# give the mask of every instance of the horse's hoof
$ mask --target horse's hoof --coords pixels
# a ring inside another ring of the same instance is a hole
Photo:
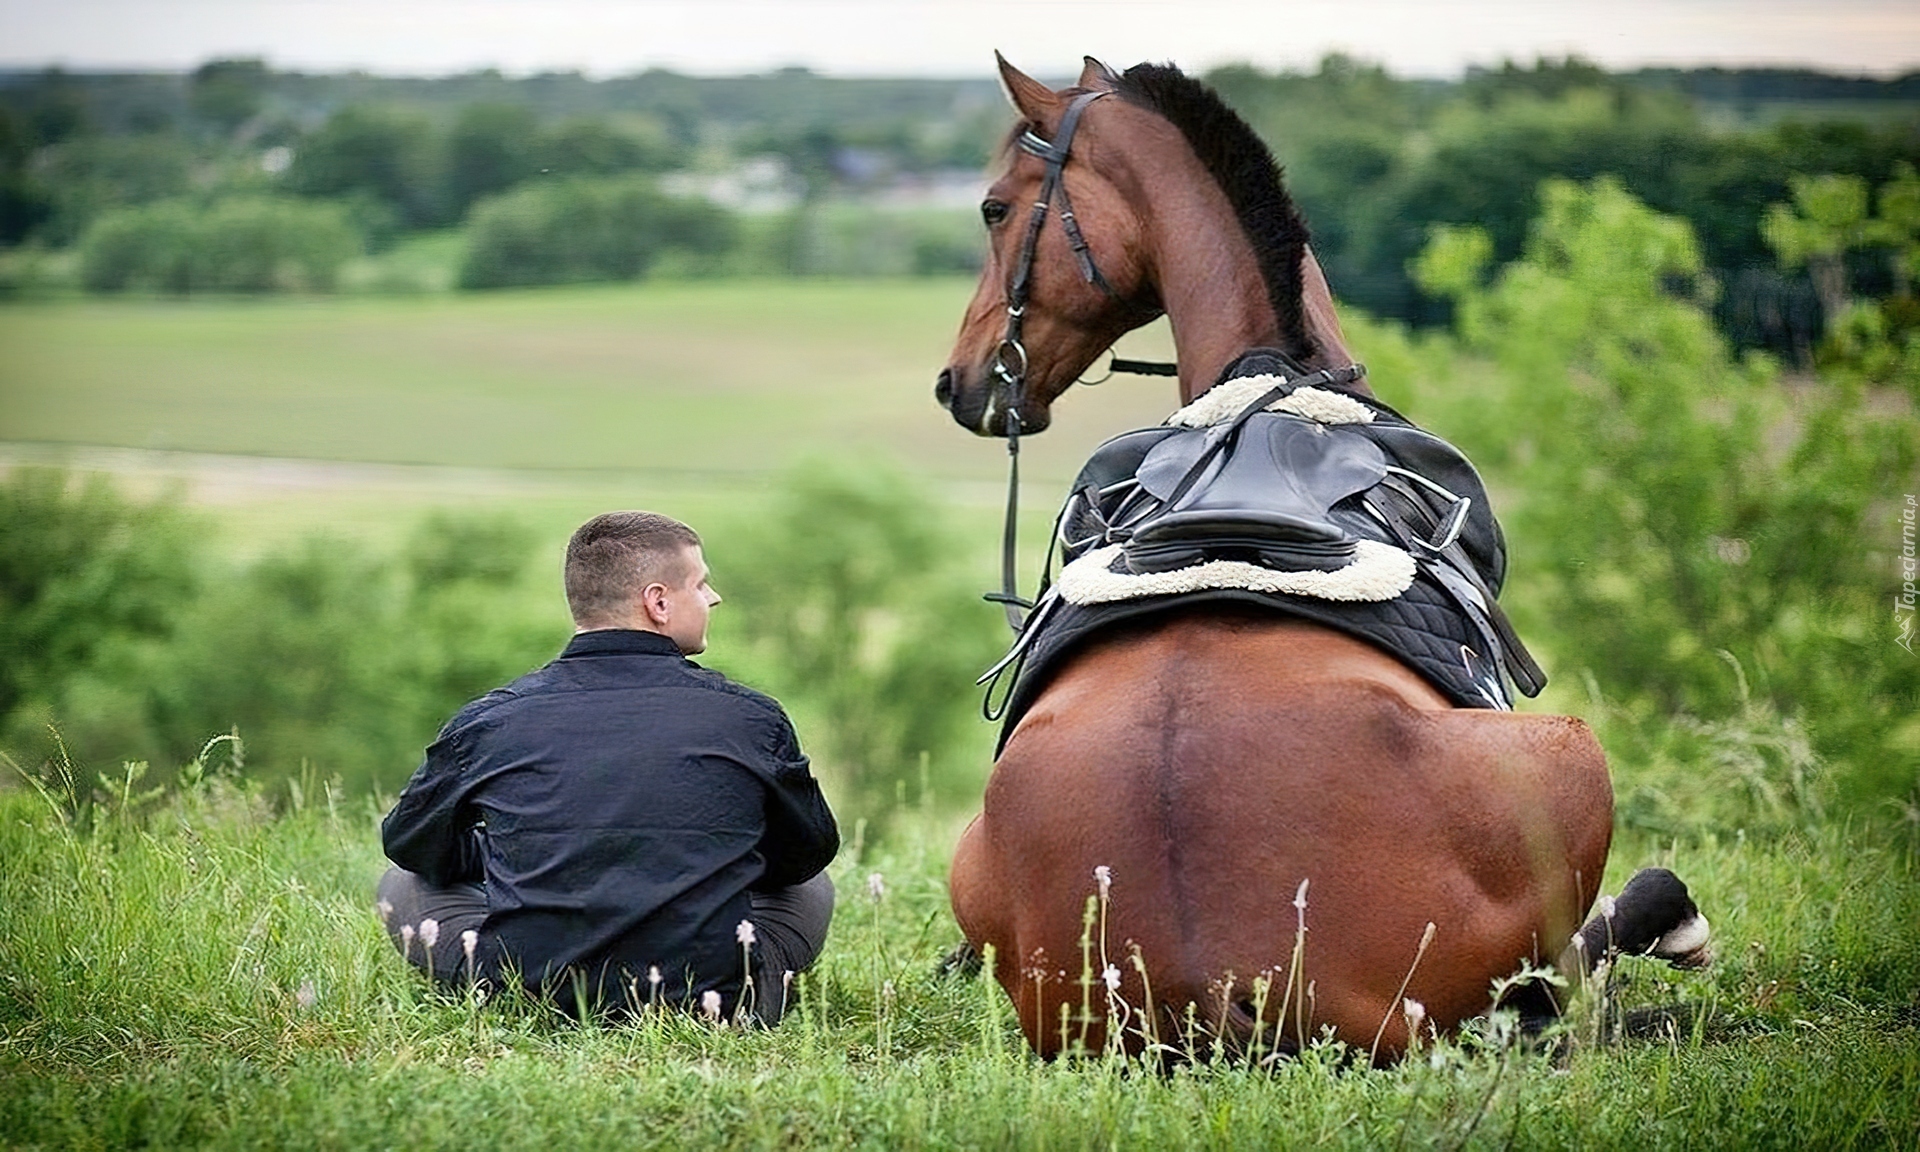
[[[1675,968],[1694,969],[1706,967],[1712,959],[1710,923],[1691,898],[1683,882],[1665,869],[1642,869],[1628,885],[1630,893],[1638,882],[1651,891],[1642,899],[1646,913],[1670,917],[1668,928],[1658,936],[1649,950],[1651,954],[1665,960]]]
[[[1674,967],[1682,969],[1701,969],[1710,965],[1714,957],[1710,936],[1710,925],[1706,917],[1696,911],[1693,916],[1677,927],[1663,935],[1654,945],[1651,953],[1665,960]]]
[[[1651,955],[1680,968],[1702,968],[1711,962],[1710,924],[1691,898],[1684,883],[1668,869],[1647,868],[1635,873],[1617,899],[1602,902],[1604,910],[1582,929],[1576,942],[1585,956],[1588,969],[1613,954]]]

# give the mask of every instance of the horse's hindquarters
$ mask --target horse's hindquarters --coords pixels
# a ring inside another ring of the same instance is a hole
[[[1490,980],[1557,954],[1590,900],[1604,862],[1612,810],[1602,757],[1583,725],[1562,718],[1436,709],[1432,693],[1407,690],[1399,665],[1361,644],[1311,627],[1192,617],[1091,649],[1067,667],[1026,716],[996,767],[982,816],[965,836],[952,875],[955,910],[971,940],[997,949],[997,974],[1015,1000],[1029,1039],[1042,1052],[1103,1036],[1104,1005],[1138,1011],[1152,998],[1163,1043],[1194,1003],[1194,1020],[1209,1029],[1277,1019],[1290,977],[1297,997],[1288,1032],[1332,1025],[1343,1040],[1365,1047],[1386,1018],[1385,1049],[1405,1041],[1396,995],[1431,921],[1436,934],[1406,989],[1442,1028],[1487,1007]],[[1112,878],[1103,922],[1083,937],[1083,915],[1101,865]],[[1304,946],[1294,901],[1305,881]],[[1118,975],[1112,1001],[1101,977]],[[1083,1000],[1097,1020],[1079,1023]]]

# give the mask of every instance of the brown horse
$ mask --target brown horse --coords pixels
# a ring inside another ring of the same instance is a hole
[[[1196,1038],[1289,1049],[1325,1030],[1385,1062],[1406,1049],[1409,1000],[1442,1032],[1489,1008],[1494,982],[1524,965],[1554,964],[1596,896],[1611,841],[1612,794],[1604,754],[1584,722],[1566,717],[1459,708],[1387,652],[1316,624],[1274,615],[1198,609],[1155,616],[1088,642],[1059,669],[1005,741],[978,817],[960,840],[950,876],[953,911],[972,946],[991,949],[1028,1041],[1042,1054],[1116,1041],[1130,1050]],[[1000,72],[1027,134],[983,202],[992,252],[935,395],[961,425],[983,436],[1045,429],[1051,403],[1121,335],[1165,312],[1175,333],[1182,404],[1205,390],[1248,348],[1281,348],[1311,370],[1351,364],[1328,288],[1267,148],[1211,91],[1172,68],[1142,65],[1119,76],[1090,58],[1077,86],[1057,93],[1001,61]],[[1704,925],[1672,933],[1693,911],[1682,888],[1581,933],[1592,952],[1614,943],[1678,953],[1704,945]]]

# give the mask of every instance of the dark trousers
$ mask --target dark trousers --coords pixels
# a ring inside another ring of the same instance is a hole
[[[484,885],[466,882],[437,888],[418,875],[395,866],[385,872],[377,887],[377,903],[393,944],[409,962],[443,982],[464,986],[470,974],[463,932],[479,932],[489,910]],[[750,893],[755,936],[753,980],[758,994],[754,1014],[768,1026],[777,1023],[791,999],[791,978],[812,965],[824,946],[834,907],[835,891],[824,870],[806,882],[772,891]],[[421,924],[434,921],[431,946],[422,935]]]

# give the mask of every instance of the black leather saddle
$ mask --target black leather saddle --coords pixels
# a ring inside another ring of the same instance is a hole
[[[1047,586],[1011,652],[989,675],[1016,670],[1006,712],[1024,711],[1053,659],[1064,654],[1068,620],[1075,638],[1097,629],[1099,621],[1222,598],[1263,603],[1367,639],[1408,663],[1462,707],[1511,707],[1509,683],[1527,696],[1537,695],[1546,680],[1497,604],[1507,562],[1504,539],[1476,470],[1460,451],[1379,402],[1334,383],[1332,373],[1301,374],[1276,353],[1254,349],[1229,367],[1222,382],[1267,375],[1279,380],[1222,422],[1199,428],[1164,426],[1123,433],[1100,446],[1082,468],[1057,522],[1055,546],[1069,564],[1100,548],[1120,546],[1110,571],[1143,574],[1172,571],[1213,560],[1238,560],[1282,571],[1337,571],[1351,562],[1362,539],[1402,548],[1415,560],[1415,584],[1395,600],[1378,603],[1340,603],[1297,596],[1231,591],[1149,597],[1114,605],[1072,605]],[[1318,387],[1364,406],[1372,420],[1331,424],[1267,407],[1305,387]],[[1046,655],[1027,668],[1029,652]]]
[[[1124,561],[1132,572],[1163,572],[1214,559],[1241,559],[1279,570],[1337,570],[1352,561],[1356,538],[1329,518],[1328,512],[1337,502],[1378,485],[1386,476],[1386,456],[1375,443],[1363,435],[1292,415],[1255,410],[1233,424],[1186,430],[1158,439],[1144,454],[1135,473],[1140,493],[1151,499],[1150,512],[1134,524],[1109,531],[1122,540]]]

